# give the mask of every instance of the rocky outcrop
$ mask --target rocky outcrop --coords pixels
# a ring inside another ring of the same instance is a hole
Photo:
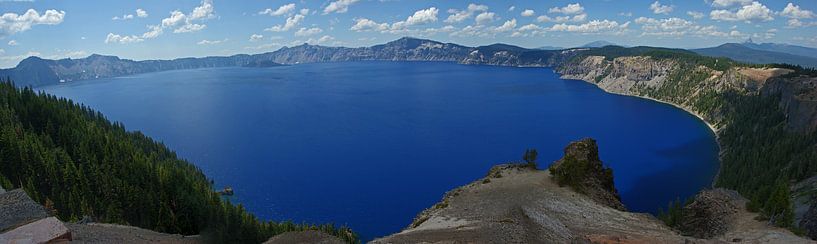
[[[616,209],[624,211],[626,210],[614,185],[612,169],[605,167],[599,157],[598,147],[595,140],[587,138],[569,144],[564,150],[564,156],[550,166],[549,171],[559,185],[563,186],[567,185],[584,194],[600,204]]]
[[[694,199],[691,203],[683,207],[681,221],[678,228],[683,235],[706,239],[713,238],[724,234],[734,227],[735,216],[745,204],[747,200],[743,198],[735,191],[720,188],[718,189],[701,191]]]

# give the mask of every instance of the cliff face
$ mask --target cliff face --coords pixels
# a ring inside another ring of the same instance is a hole
[[[780,106],[787,115],[787,127],[793,130],[806,133],[811,133],[817,130],[817,78],[800,77],[796,78],[775,78],[768,81],[763,88],[764,94],[771,95],[780,95]]]
[[[598,148],[595,140],[587,138],[569,144],[564,150],[564,157],[555,162],[549,167],[549,171],[559,185],[564,186],[570,186],[575,190],[586,195],[595,201],[606,206],[619,210],[626,211],[625,207],[620,201],[620,197],[614,185],[612,169],[605,167],[599,158]]]

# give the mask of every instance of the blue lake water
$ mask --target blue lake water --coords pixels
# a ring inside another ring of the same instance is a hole
[[[263,219],[303,222],[347,224],[368,239],[396,232],[408,225],[417,213],[439,201],[445,192],[480,178],[495,164],[519,160],[526,148],[537,148],[542,169],[561,157],[563,148],[571,141],[586,137],[597,138],[602,160],[614,169],[615,182],[627,207],[633,211],[652,212],[675,199],[688,197],[709,184],[717,169],[717,145],[711,131],[697,118],[671,106],[643,99],[610,94],[582,81],[560,79],[551,69],[473,66],[434,62],[350,62],[313,64],[266,68],[223,68],[172,71],[54,85],[40,90],[86,104],[102,112],[112,120],[123,122],[129,130],[139,130],[164,143],[200,168],[220,186],[232,186],[237,194],[232,198]]]

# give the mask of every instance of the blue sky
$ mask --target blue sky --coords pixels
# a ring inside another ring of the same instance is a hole
[[[114,1],[0,0],[0,68],[13,67],[23,58],[33,55],[49,58],[79,58],[95,53],[113,55],[137,60],[266,52],[304,43],[353,47],[384,43],[406,35],[468,45],[483,45],[501,42],[527,47],[553,46],[570,47],[597,40],[605,40],[624,45],[644,45],[688,48],[713,46],[728,42],[741,42],[751,37],[756,42],[775,42],[817,47],[817,0],[665,0],[655,1],[628,0],[434,1],[406,0],[242,1],[204,0],[178,1],[172,0]]]

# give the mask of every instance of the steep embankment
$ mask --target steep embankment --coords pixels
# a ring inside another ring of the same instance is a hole
[[[694,230],[712,227],[706,223],[718,223],[719,234],[704,239],[682,236],[651,215],[626,212],[618,207],[621,203],[603,195],[615,196],[615,188],[605,175],[606,171],[599,160],[592,155],[599,155],[594,141],[586,139],[571,144],[565,150],[565,156],[553,171],[542,171],[523,165],[502,165],[492,168],[486,177],[447,193],[442,201],[419,214],[410,226],[398,233],[372,241],[375,243],[585,243],[706,243],[739,239],[746,242],[809,243],[809,241],[801,238],[784,229],[771,227],[751,219],[757,215],[746,211],[743,205],[729,204],[733,196],[721,197],[714,205],[730,205],[719,212],[729,211],[730,215],[694,214],[702,211],[689,211],[690,215],[696,216],[689,225]],[[568,172],[576,184],[566,184],[557,177]]]

